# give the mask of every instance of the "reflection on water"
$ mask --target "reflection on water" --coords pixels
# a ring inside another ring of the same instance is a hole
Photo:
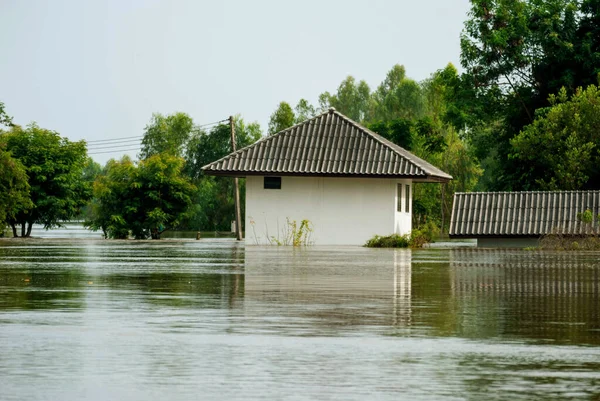
[[[472,249],[382,250],[351,247],[316,247],[307,249],[248,247],[226,240],[138,242],[134,241],[0,240],[0,387],[3,400],[158,399],[351,399],[597,399],[600,395],[600,321],[598,310],[600,287],[600,253],[562,253]]]
[[[597,254],[582,254],[543,252],[523,252],[491,250],[476,251],[463,249],[450,252],[450,279],[453,298],[457,300],[456,307],[462,317],[456,328],[462,336],[486,338],[496,336],[511,338],[525,337],[545,342],[549,342],[598,345],[600,341],[600,316],[598,311],[600,288],[600,265]]]
[[[294,318],[280,322],[276,329],[279,333],[289,324],[290,333],[299,334],[298,330],[302,330],[304,334],[325,335],[354,334],[355,326],[371,326],[371,330],[387,330],[393,326],[410,324],[411,282],[411,254],[409,250],[375,250],[356,248],[339,249],[322,247],[311,249],[269,248],[251,247],[246,250],[245,293],[246,310],[251,313],[263,314],[264,308],[270,305],[286,316]]]

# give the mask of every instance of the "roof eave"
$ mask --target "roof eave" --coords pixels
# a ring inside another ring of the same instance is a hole
[[[377,178],[400,179],[410,179],[415,182],[424,183],[442,183],[449,182],[453,177],[446,177],[414,175],[402,175],[380,174],[363,174],[341,173],[322,173],[300,172],[289,172],[267,171],[257,172],[259,171],[235,171],[213,170],[203,169],[204,174],[214,176],[242,177],[253,176],[284,176],[307,177],[324,177],[347,178]]]

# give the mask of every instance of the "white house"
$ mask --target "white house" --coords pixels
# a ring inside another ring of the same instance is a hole
[[[288,236],[295,221],[297,229],[303,220],[308,220],[312,229],[309,242],[320,245],[362,245],[374,235],[405,234],[411,232],[412,195],[414,182],[448,182],[452,177],[425,161],[346,117],[333,109],[237,151],[202,168],[205,173],[211,175],[246,177],[246,201],[245,234],[247,244],[267,244],[281,242]]]

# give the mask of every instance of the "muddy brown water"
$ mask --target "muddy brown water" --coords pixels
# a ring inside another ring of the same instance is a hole
[[[580,253],[466,249],[392,250],[351,247],[313,247],[309,248],[245,247],[231,240],[163,241],[43,240],[0,240],[0,400],[368,400],[492,400],[496,399],[527,400],[600,399],[600,253]]]

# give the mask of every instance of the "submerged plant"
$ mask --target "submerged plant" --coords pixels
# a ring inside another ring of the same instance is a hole
[[[405,248],[409,247],[410,239],[408,235],[391,234],[387,236],[382,236],[376,235],[370,239],[366,242],[365,247],[380,248]]]

